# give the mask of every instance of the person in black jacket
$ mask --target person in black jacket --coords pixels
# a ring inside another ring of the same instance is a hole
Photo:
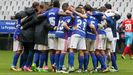
[[[24,29],[22,30],[25,30],[33,26],[35,27],[34,37],[34,41],[35,45],[34,48],[36,51],[35,50],[34,63],[32,65],[32,70],[35,71],[36,71],[36,67],[40,66],[39,67],[37,71],[41,72],[45,72],[44,68],[43,70],[43,65],[44,61],[46,58],[46,52],[45,51],[47,50],[48,42],[48,31],[51,30],[56,30],[56,27],[55,26],[51,26],[48,22],[46,17],[39,18],[35,17],[31,19],[31,21],[26,23],[22,28]],[[44,13],[45,9],[43,4],[41,5],[40,6],[40,7],[38,11],[38,14],[43,13]],[[38,63],[39,59],[38,59],[40,56],[40,62],[38,66]]]
[[[26,23],[31,21],[34,17],[36,17],[39,5],[39,3],[37,2],[35,2],[33,3],[31,8],[27,8],[27,11],[25,11],[26,15],[25,14],[26,18],[22,21],[21,26],[20,41],[20,43],[21,41],[24,48],[24,51],[22,55],[21,54],[20,65],[21,63],[20,67],[24,69],[22,70],[28,71],[32,71],[29,67],[31,66],[33,58],[34,52],[34,34],[35,28],[33,24],[31,27],[30,27],[26,29],[23,29],[23,28],[26,24]]]

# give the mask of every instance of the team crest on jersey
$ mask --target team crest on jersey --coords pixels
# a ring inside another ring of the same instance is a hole
[[[67,22],[68,23],[72,20],[68,19]]]

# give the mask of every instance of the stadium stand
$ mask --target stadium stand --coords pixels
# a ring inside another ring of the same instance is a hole
[[[60,0],[61,4],[65,2],[67,2],[72,5],[76,6],[80,4],[86,5],[84,4],[88,3],[93,6],[96,7],[102,6],[106,3],[108,3],[112,4],[114,10],[116,10],[120,13],[122,17],[121,20],[125,19],[126,15],[125,14],[129,12],[133,13],[133,7],[132,3],[133,5],[133,0]],[[43,1],[48,2],[51,0],[0,0],[0,20],[10,20],[10,16],[14,15],[14,13],[18,12],[16,11],[20,11],[22,10],[26,7],[30,7],[33,2],[36,1],[42,2]]]

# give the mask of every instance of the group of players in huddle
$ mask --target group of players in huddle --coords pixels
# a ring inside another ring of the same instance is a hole
[[[30,71],[47,72],[48,67],[43,67],[44,61],[47,61],[48,58],[48,50],[50,53],[50,59],[51,63],[52,71],[59,73],[70,73],[75,71],[74,67],[75,53],[76,52],[78,52],[78,69],[76,72],[80,73],[81,72],[88,72],[89,57],[91,56],[93,65],[93,69],[90,71],[91,73],[98,72],[117,72],[118,70],[118,66],[117,68],[115,49],[116,45],[116,41],[119,37],[119,36],[116,29],[116,22],[119,18],[120,20],[120,14],[119,16],[118,12],[112,10],[112,6],[111,5],[107,3],[103,6],[97,9],[96,8],[92,8],[89,4],[84,5],[86,6],[81,5],[81,4],[76,7],[72,6],[67,3],[62,4],[62,9],[60,9],[60,4],[58,1],[54,1],[52,7],[50,8],[45,4],[41,3],[43,4],[37,2],[33,3],[32,8],[35,9],[35,15],[23,17],[22,19],[18,18],[18,24],[17,29],[14,35],[14,49],[15,53],[13,61],[11,68],[11,70],[18,71],[22,70],[26,71]],[[32,35],[27,33],[29,33],[33,30],[30,28],[33,28],[34,32],[33,31],[34,37],[35,35],[33,42],[32,40],[31,42],[32,38],[28,38],[28,42],[25,36],[26,34],[31,37]],[[68,54],[68,68],[67,70],[64,66],[65,55]],[[21,56],[20,61],[20,68],[17,67],[17,63],[19,56]],[[130,19],[132,14],[128,14],[128,18]],[[125,28],[124,23],[121,27]],[[40,34],[45,34],[41,37]],[[41,32],[42,29],[45,32]],[[112,65],[109,63],[112,62]],[[47,62],[44,64],[46,65]],[[39,39],[40,42],[38,42]],[[39,38],[42,37],[44,38]],[[46,43],[41,43],[44,42]],[[36,39],[37,36],[37,40]]]

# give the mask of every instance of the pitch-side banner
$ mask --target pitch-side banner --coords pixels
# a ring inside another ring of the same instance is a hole
[[[17,23],[17,21],[13,20],[0,20],[0,33],[5,34],[13,34],[16,28],[15,27]]]

